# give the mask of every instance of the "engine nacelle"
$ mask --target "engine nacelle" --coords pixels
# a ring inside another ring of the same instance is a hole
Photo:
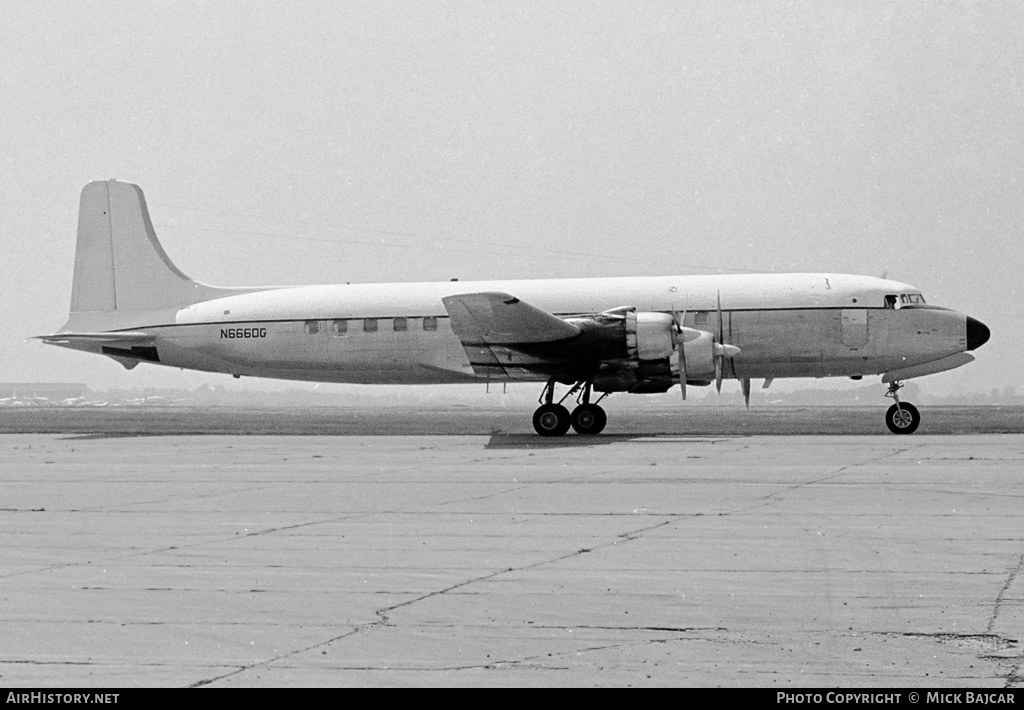
[[[625,340],[625,367],[605,369],[593,378],[593,386],[599,391],[664,392],[679,380],[678,348],[682,345],[683,365],[686,380],[695,384],[706,384],[716,377],[715,360],[717,356],[732,357],[740,351],[737,347],[716,343],[713,333],[688,327],[677,327],[675,319],[671,314],[659,312],[630,311],[606,315],[620,322]]]
[[[706,331],[685,327],[677,329],[674,318],[669,314],[657,312],[631,312],[626,314],[625,326],[627,353],[630,368],[635,369],[674,358],[678,342],[682,340],[684,352],[686,378],[700,379],[714,376],[716,348],[713,334]],[[676,374],[676,364],[672,362],[672,375]]]
[[[638,367],[641,361],[655,361],[669,358],[675,350],[675,324],[671,315],[658,312],[630,312],[626,314],[625,325],[627,356],[632,368]]]

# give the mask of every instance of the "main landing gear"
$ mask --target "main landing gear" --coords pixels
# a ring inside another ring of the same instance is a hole
[[[595,403],[589,403],[592,387],[589,381],[576,383],[562,398],[558,403],[554,403],[554,394],[555,380],[551,378],[545,386],[540,399],[541,405],[533,414],[533,425],[538,434],[547,437],[563,436],[571,428],[581,435],[595,435],[601,432],[607,424],[607,414],[598,404],[607,394],[602,395]],[[580,393],[577,399],[578,404],[571,413],[562,403],[573,394]]]
[[[897,393],[903,386],[900,382],[894,381],[889,384],[889,389],[885,396],[893,398],[895,402],[888,410],[886,414],[886,425],[893,434],[911,434],[917,429],[921,421],[921,415],[913,404],[901,402]]]

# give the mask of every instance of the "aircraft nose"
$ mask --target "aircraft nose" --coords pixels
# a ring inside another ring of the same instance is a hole
[[[967,350],[974,350],[985,344],[990,339],[990,330],[985,324],[969,316],[966,319],[966,328]]]

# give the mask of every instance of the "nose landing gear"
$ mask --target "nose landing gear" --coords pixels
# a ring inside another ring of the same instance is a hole
[[[886,425],[893,434],[911,434],[917,429],[921,421],[921,415],[913,404],[901,402],[897,393],[904,386],[898,380],[889,383],[889,389],[885,396],[893,398],[895,402],[888,410],[886,414]]]
[[[533,414],[533,423],[535,430],[539,435],[547,437],[563,436],[571,428],[581,435],[595,435],[601,432],[607,424],[607,415],[597,402],[593,403],[589,402],[592,386],[589,381],[577,382],[562,398],[558,403],[554,403],[554,391],[555,381],[553,377],[545,386],[540,399],[541,405]],[[567,408],[562,405],[563,401],[576,392],[580,392],[578,404],[570,414]],[[598,399],[599,403],[608,394],[606,393]]]

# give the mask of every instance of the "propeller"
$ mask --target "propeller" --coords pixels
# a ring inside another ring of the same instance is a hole
[[[751,382],[750,378],[741,378],[740,382],[746,408],[749,409],[750,403],[751,386]]]
[[[687,376],[687,366],[685,348],[686,342],[705,337],[711,337],[711,354],[713,361],[717,391],[721,393],[721,386],[724,373],[724,359],[736,357],[741,351],[739,347],[724,343],[724,319],[721,307],[721,298],[719,291],[717,308],[718,314],[718,326],[716,334],[685,327],[685,321],[688,311],[688,303],[681,315],[673,307],[672,312],[675,333],[674,346],[677,357],[677,373],[683,400],[687,398],[686,380]]]

